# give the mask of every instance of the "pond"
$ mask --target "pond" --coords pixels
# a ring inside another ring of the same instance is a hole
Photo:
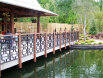
[[[38,58],[36,63],[33,62],[33,60],[29,61],[30,62],[23,63],[23,67],[22,69],[18,69],[18,66],[16,66],[12,68],[8,69],[4,71],[2,71],[2,78],[102,78],[103,76],[103,50],[66,50],[62,52],[56,51],[56,55],[50,54],[48,54],[48,58],[44,58],[44,56],[43,56],[39,58]]]

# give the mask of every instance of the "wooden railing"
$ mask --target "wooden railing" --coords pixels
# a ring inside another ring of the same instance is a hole
[[[52,49],[53,49],[53,54],[55,54],[55,47],[60,47],[60,52],[61,50],[61,45],[65,45],[65,46],[65,50],[67,46],[66,45],[68,43],[69,43],[69,47],[70,47],[70,43],[75,41],[79,41],[79,31],[75,31],[71,32],[70,31],[68,32],[64,32],[50,33],[44,32],[46,33],[31,33],[21,34],[21,33],[13,35],[1,35],[0,38],[1,49],[0,54],[1,52],[0,57],[0,65],[11,61],[16,60],[18,59],[19,61],[19,68],[22,68],[22,65],[21,58],[25,57],[29,55],[34,54],[34,62],[36,62],[36,54],[41,52],[45,52],[45,56],[47,59],[47,50]]]

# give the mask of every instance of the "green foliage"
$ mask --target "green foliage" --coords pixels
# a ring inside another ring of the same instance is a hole
[[[97,43],[101,45],[102,44],[103,44],[102,42]]]
[[[92,45],[92,43],[90,42],[88,43],[86,44],[88,45]]]
[[[94,20],[92,20],[91,26],[89,32],[89,34],[96,35],[97,34],[97,30],[96,25]]]
[[[97,43],[92,44],[95,45],[97,45]]]
[[[79,45],[79,43],[77,42],[75,42],[75,45]]]
[[[84,42],[82,42],[81,45],[86,45],[86,43]]]
[[[95,42],[95,40],[90,40],[90,42]]]

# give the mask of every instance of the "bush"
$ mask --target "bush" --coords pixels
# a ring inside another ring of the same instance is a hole
[[[75,45],[79,45],[79,43],[77,42],[75,42]]]
[[[97,34],[97,30],[96,25],[94,20],[92,20],[91,26],[89,32],[89,34],[96,35]]]
[[[90,43],[90,41],[88,40],[84,41],[87,43]]]
[[[90,41],[88,44],[87,42],[87,45],[91,45]]]
[[[102,42],[97,43],[101,45],[102,44],[103,44]]]
[[[95,45],[97,45],[97,43],[92,44]]]
[[[86,43],[84,42],[82,42],[81,45],[86,45]]]
[[[89,38],[86,38],[86,40],[89,40]]]
[[[95,42],[95,40],[90,40],[90,42]]]

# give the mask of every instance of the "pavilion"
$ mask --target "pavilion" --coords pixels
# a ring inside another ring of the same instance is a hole
[[[17,17],[37,17],[37,33],[40,33],[40,16],[57,16],[57,14],[42,8],[38,2],[37,0],[0,0],[0,17],[1,21],[0,26],[3,26],[1,27],[0,28],[1,30],[6,28],[7,29],[9,29],[11,33],[15,34],[14,33],[14,18]],[[9,23],[8,23],[4,20],[8,19],[9,17]],[[6,15],[7,13],[8,17],[5,19],[4,19]],[[7,26],[4,28],[5,24]],[[5,13],[5,16],[4,15],[3,13]]]

